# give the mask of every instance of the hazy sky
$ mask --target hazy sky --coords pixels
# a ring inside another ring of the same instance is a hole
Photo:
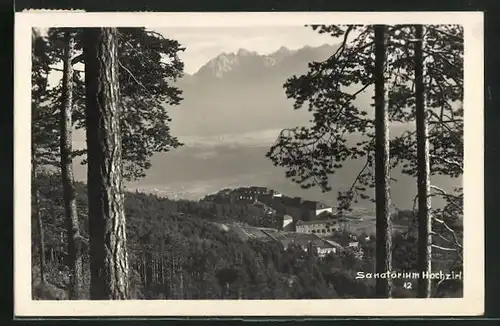
[[[153,30],[168,38],[176,40],[186,49],[178,54],[185,65],[185,72],[191,74],[195,72],[210,60],[224,52],[236,52],[242,48],[262,54],[266,54],[274,52],[283,46],[293,50],[301,48],[307,45],[315,47],[326,43],[335,44],[338,40],[330,36],[313,31],[311,27],[301,26],[250,26],[229,28],[225,27],[177,27],[159,28]],[[59,71],[53,71],[49,77],[49,84],[54,85],[61,80],[63,74]],[[267,135],[266,142],[275,139],[276,135],[258,134],[258,140]],[[83,135],[77,134],[76,141],[83,141]],[[83,64],[77,64],[76,69],[83,70]],[[177,121],[173,121],[171,126],[175,129]],[[45,34],[47,29],[40,29],[41,34]]]
[[[259,27],[239,27],[231,28],[223,27],[214,28],[187,27],[183,28],[175,27],[155,30],[167,37],[178,41],[187,49],[179,55],[185,64],[185,72],[191,74],[195,72],[203,65],[211,59],[224,52],[235,52],[242,48],[264,54],[272,53],[282,46],[286,46],[290,49],[298,49],[306,45],[315,46],[319,46],[327,43],[331,44],[337,41],[330,36],[315,32],[310,27],[298,26],[268,27],[257,26]]]

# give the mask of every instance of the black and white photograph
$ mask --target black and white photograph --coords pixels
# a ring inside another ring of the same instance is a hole
[[[126,13],[26,12],[16,14],[15,99],[15,309],[22,315],[312,315],[480,315],[484,310],[483,117],[483,22],[481,13]]]

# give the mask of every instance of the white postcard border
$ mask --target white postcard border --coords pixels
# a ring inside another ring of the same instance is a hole
[[[483,12],[372,12],[226,13],[160,13],[156,12],[122,13],[22,12],[15,15],[15,65],[14,164],[14,304],[16,317],[61,316],[398,316],[481,315],[484,311],[484,172],[483,111],[484,67]],[[312,24],[373,24],[377,23],[390,24],[463,24],[465,40],[464,75],[464,164],[465,172],[463,176],[464,194],[464,298],[426,299],[344,299],[322,300],[170,300],[88,301],[42,301],[32,300],[31,289],[31,197],[30,164],[31,121],[30,117],[31,67],[31,29],[47,27],[73,27],[126,26],[166,28],[172,26],[195,27],[278,26],[284,26]]]

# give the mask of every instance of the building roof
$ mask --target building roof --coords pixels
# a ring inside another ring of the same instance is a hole
[[[325,241],[333,246],[334,246],[339,249],[342,249],[343,251],[344,247],[343,247],[338,243],[334,241],[330,240],[322,239]]]
[[[344,248],[336,243],[327,241],[313,234],[307,234],[295,233],[283,239],[280,239],[280,241],[284,246],[288,246],[290,244],[298,244],[303,247],[307,247],[311,243],[316,247],[320,249],[339,248]]]
[[[242,240],[257,239],[263,241],[268,241],[272,240],[280,242],[284,246],[286,247],[290,244],[297,244],[305,248],[311,243],[318,248],[322,249],[335,248],[342,250],[344,249],[341,245],[333,241],[324,239],[314,234],[304,233],[288,232],[270,228],[253,227],[248,225],[234,223],[231,228],[233,229]]]
[[[242,227],[243,232],[245,232],[249,239],[250,238],[251,239],[268,240],[268,235],[261,230],[257,228],[253,227]]]
[[[303,207],[315,209],[321,204],[315,201],[305,200],[304,199],[303,204],[302,202]]]
[[[251,191],[267,192],[269,191],[267,187],[263,187],[254,186],[247,188],[247,189]]]
[[[304,200],[302,203],[302,207],[304,207],[310,209],[318,209],[329,208],[333,208],[321,202],[316,201]]]
[[[238,236],[242,240],[246,241],[250,239],[256,239],[264,241],[271,240],[267,234],[263,232],[258,228],[254,227],[244,224],[236,222],[231,224],[230,227]]]
[[[297,222],[297,226],[304,225],[309,225],[328,224],[338,224],[340,220],[336,219],[329,219],[327,220],[318,220],[304,221],[300,220]]]

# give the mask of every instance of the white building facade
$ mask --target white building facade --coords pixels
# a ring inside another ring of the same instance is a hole
[[[332,233],[340,231],[341,227],[338,221],[334,219],[324,220],[302,221],[298,221],[296,225],[296,232],[301,233],[311,233],[319,235],[331,235]]]

